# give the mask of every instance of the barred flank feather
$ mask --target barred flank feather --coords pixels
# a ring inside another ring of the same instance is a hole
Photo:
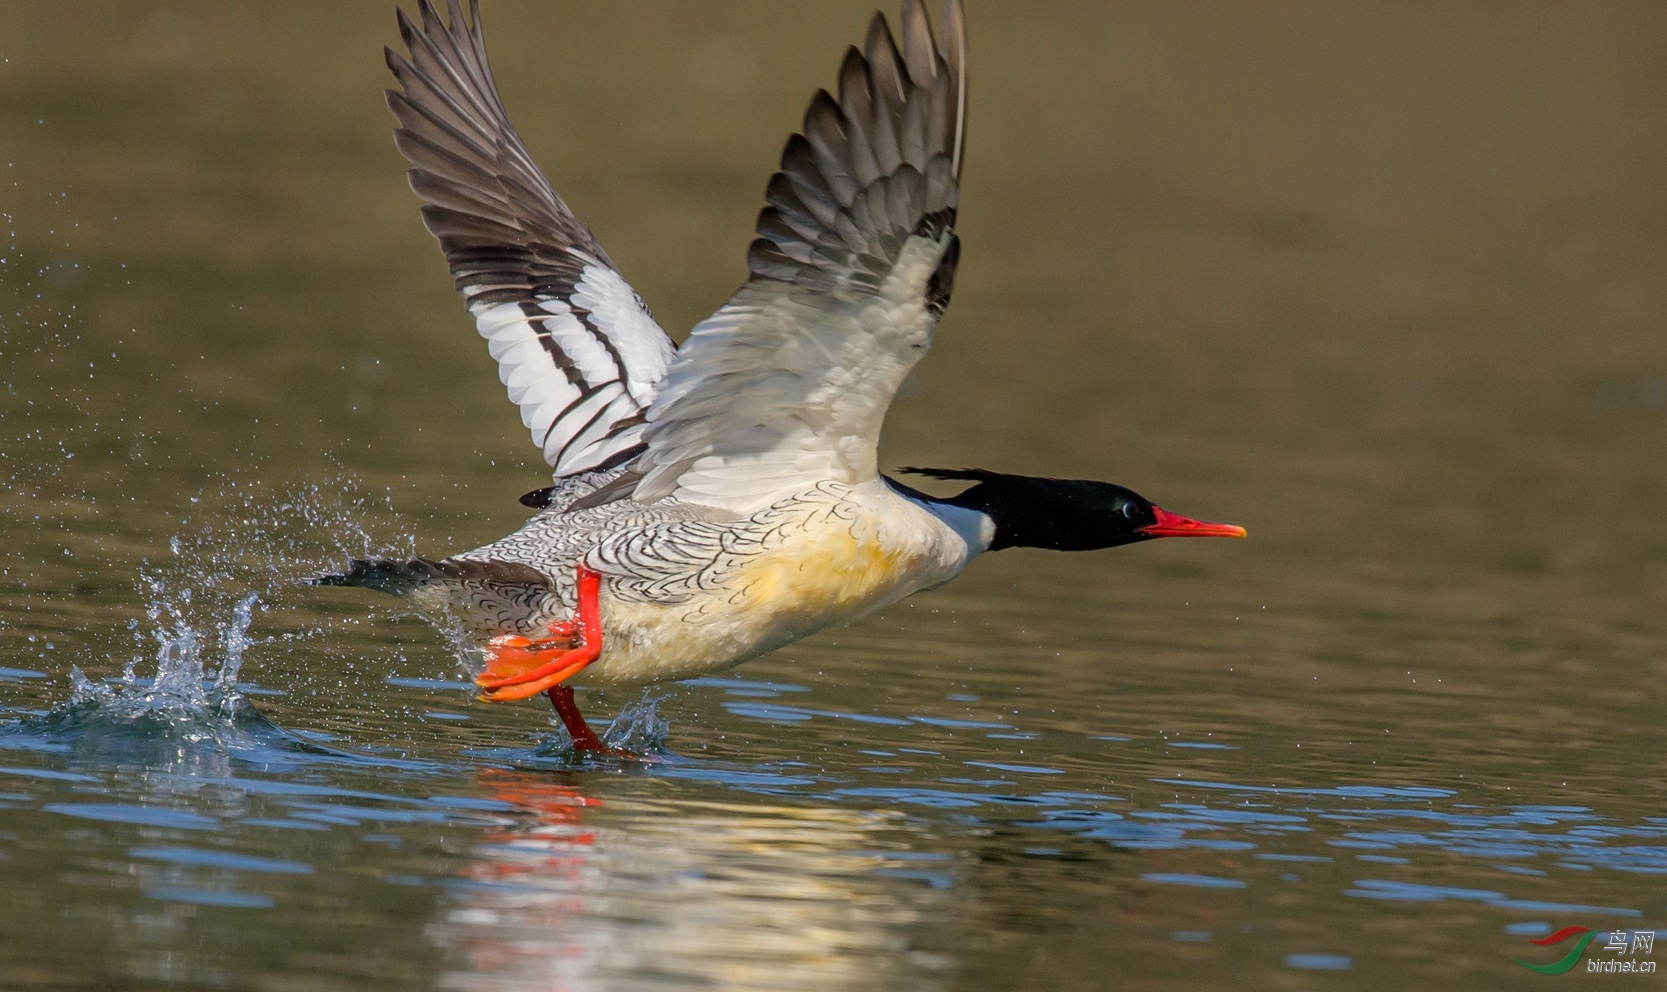
[[[539,619],[565,608],[557,584],[537,568],[524,563],[505,560],[470,560],[451,558],[440,560],[353,560],[346,572],[321,576],[312,581],[317,585],[366,587],[406,598],[425,611],[449,617],[467,633],[486,637],[502,633],[536,634],[543,631]]]

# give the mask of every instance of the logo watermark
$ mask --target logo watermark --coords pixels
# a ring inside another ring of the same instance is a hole
[[[1614,930],[1606,933],[1581,926],[1567,926],[1543,938],[1529,941],[1536,946],[1551,946],[1575,937],[1575,942],[1560,960],[1547,964],[1535,964],[1515,958],[1516,963],[1541,974],[1560,975],[1572,971],[1578,966],[1587,947],[1602,933],[1608,939],[1601,947],[1610,957],[1595,956],[1585,961],[1584,971],[1589,973],[1650,974],[1656,972],[1656,962],[1649,957],[1653,954],[1654,930]]]

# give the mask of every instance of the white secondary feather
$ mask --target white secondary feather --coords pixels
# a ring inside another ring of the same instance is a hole
[[[532,438],[558,477],[591,469],[641,442],[642,424],[619,425],[639,414],[651,403],[673,353],[668,340],[642,308],[633,290],[614,270],[587,259],[568,302],[560,297],[473,305],[477,328],[499,366],[499,375]],[[462,289],[466,298],[480,295],[467,286]]]
[[[612,268],[593,261],[585,266],[572,298],[573,303],[590,311],[594,322],[609,338],[625,366],[625,383],[632,396],[645,408],[655,398],[657,385],[664,376],[673,355],[671,344],[631,286]]]

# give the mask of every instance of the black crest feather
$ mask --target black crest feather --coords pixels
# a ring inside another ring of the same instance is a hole
[[[958,469],[919,467],[902,467],[899,472],[948,481],[960,480],[982,482],[1004,477],[1006,474],[982,469]]]

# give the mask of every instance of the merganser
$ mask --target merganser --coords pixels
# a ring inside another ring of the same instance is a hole
[[[1016,546],[1087,551],[1180,535],[1245,537],[1242,527],[1196,521],[1161,509],[1128,488],[1104,482],[1023,477],[985,470],[903,469],[972,486],[949,498],[931,497],[878,472],[877,442],[884,415],[902,379],[925,353],[950,297],[961,245],[955,231],[966,100],[964,15],[959,0],[948,0],[935,38],[922,0],[903,0],[899,46],[883,14],[872,17],[863,49],[849,48],[839,71],[838,96],[817,92],[770,182],[748,254],[749,280],[676,349],[587,227],[581,225],[538,170],[507,116],[488,65],[477,0],[466,17],[453,0],[444,21],[429,0],[419,0],[420,27],[401,10],[397,21],[408,55],[385,51],[398,88],[386,92],[413,189],[505,385],[554,474],[554,484],[521,498],[538,514],[502,540],[440,560],[360,561],[318,583],[370,587],[404,596],[428,612],[448,614],[485,642],[481,698],[504,702],[546,693],[580,751],[605,751],[573,702],[572,684],[638,684],[686,678],[725,669],[949,580],[982,553]]]

